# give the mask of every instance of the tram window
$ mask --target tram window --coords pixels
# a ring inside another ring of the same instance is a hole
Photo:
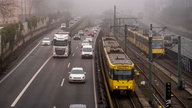
[[[133,77],[132,72],[131,70],[115,70],[114,72],[113,79],[116,80],[125,80],[132,79],[132,75]]]
[[[153,41],[152,46],[152,48],[162,48],[163,46],[163,45],[162,41]]]
[[[132,75],[131,69],[130,71],[126,70],[116,70],[115,72],[114,70],[114,75]]]

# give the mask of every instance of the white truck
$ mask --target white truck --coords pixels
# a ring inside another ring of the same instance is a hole
[[[68,57],[70,55],[71,51],[71,38],[69,34],[69,32],[59,32],[55,34],[54,33],[53,44],[53,57]]]

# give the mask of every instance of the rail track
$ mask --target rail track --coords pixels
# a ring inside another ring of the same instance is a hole
[[[155,67],[157,66],[153,64],[152,69],[152,77],[153,75],[152,81],[153,93],[153,97],[155,100],[156,105],[154,106],[160,105],[165,107],[166,103],[165,96],[166,95],[165,90],[166,90],[165,86],[166,82],[171,82],[172,86],[172,95],[175,97],[172,97],[172,106],[175,106],[173,107],[177,108],[191,107],[190,101],[184,98],[184,97],[189,96],[191,95],[185,91],[180,91],[176,89],[177,87],[177,83],[173,82],[170,77],[172,76],[170,74],[170,76],[163,73],[162,70],[163,69],[159,69],[159,67]],[[129,55],[133,55],[131,57],[135,63],[136,63],[138,68],[143,75],[143,80],[147,81],[148,84],[148,62],[147,58],[146,58],[140,54],[136,53],[140,51],[138,51],[136,52],[134,48],[134,50],[130,48],[129,49]],[[131,46],[133,47],[132,44]],[[146,96],[148,95],[147,93]],[[164,61],[163,63],[165,63]],[[139,81],[138,82],[139,84]]]
[[[117,108],[137,108],[137,107],[134,102],[134,100],[133,100],[131,95],[128,95],[124,96],[113,96],[115,97],[114,100],[116,107]]]
[[[176,61],[173,61],[175,58],[168,56],[170,55],[165,55],[165,57],[162,61],[162,59],[156,59],[156,63],[157,63],[170,72],[170,74],[176,76],[174,77],[178,77],[178,71],[177,68],[178,70],[178,65],[175,63],[177,63],[177,59]],[[191,83],[192,75],[188,72],[182,71],[182,77],[185,83],[185,85],[186,85],[191,88],[192,88],[192,81]]]

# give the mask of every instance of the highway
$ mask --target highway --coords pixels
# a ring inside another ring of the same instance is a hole
[[[25,56],[13,68],[5,77],[0,80],[0,104],[1,108],[60,108],[67,108],[71,104],[86,104],[90,108],[97,108],[97,103],[95,87],[94,78],[94,59],[81,59],[81,40],[72,40],[72,51],[71,55],[67,58],[52,58],[52,46],[42,46],[40,42]],[[68,78],[70,69],[77,66],[83,67],[83,68],[86,73],[86,78],[87,78],[85,83],[68,83]],[[44,37],[48,37],[53,38],[53,34],[57,32],[57,30],[50,33],[45,35]]]

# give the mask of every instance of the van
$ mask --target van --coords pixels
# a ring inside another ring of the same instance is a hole
[[[81,53],[81,57],[84,58],[91,58],[92,60],[93,56],[93,50],[92,45],[84,45],[83,47],[82,45]]]

